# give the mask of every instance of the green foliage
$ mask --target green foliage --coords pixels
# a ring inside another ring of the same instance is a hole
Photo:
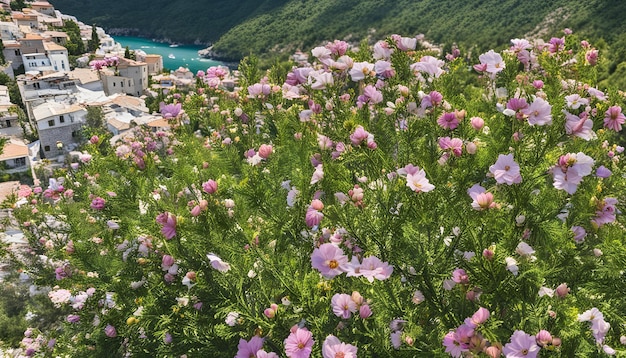
[[[16,11],[21,11],[22,9],[27,7],[25,1],[23,0],[14,0],[10,2],[10,6],[11,10]]]
[[[68,50],[69,55],[74,56],[82,56],[85,52],[85,47],[80,33],[80,29],[76,23],[70,20],[65,20],[62,27],[61,30],[68,34],[68,38],[67,42],[65,46]]]
[[[88,41],[88,45],[87,49],[89,52],[93,52],[99,47],[100,43],[98,35],[96,30],[96,26],[95,23],[92,27],[91,39]]]
[[[313,357],[322,356],[322,343],[330,335],[359,348],[359,355],[405,357],[446,355],[442,341],[482,307],[490,312],[489,320],[476,324],[473,344],[506,345],[518,329],[533,335],[544,328],[563,341],[541,349],[541,355],[597,357],[603,354],[587,322],[578,322],[578,315],[596,306],[611,326],[602,342],[624,353],[619,341],[624,332],[623,268],[626,261],[624,206],[626,190],[620,135],[605,124],[605,114],[612,106],[626,107],[626,101],[614,88],[601,96],[590,89],[599,76],[594,65],[579,60],[585,51],[573,36],[567,43],[573,52],[533,48],[537,61],[527,69],[511,52],[502,52],[501,71],[477,74],[463,58],[439,60],[424,50],[402,50],[393,38],[387,38],[393,75],[335,67],[317,70],[286,96],[289,63],[275,63],[269,71],[260,71],[257,57],[249,56],[239,65],[241,89],[233,93],[199,82],[197,91],[161,94],[148,105],[180,103],[185,112],[168,120],[172,131],[156,131],[139,125],[110,147],[108,138],[96,138],[80,148],[86,155],[55,174],[62,186],[51,185],[44,193],[33,193],[14,213],[30,243],[22,263],[37,285],[53,287],[49,297],[62,297],[57,313],[71,318],[44,332],[59,339],[51,355],[87,356],[235,356],[241,339],[262,336],[265,350],[284,354],[286,337],[299,326],[313,333]],[[333,311],[333,296],[347,294],[354,306],[368,306],[374,313],[367,318],[353,310],[345,318]],[[591,121],[588,136],[568,126],[564,110]],[[549,105],[539,124],[535,118],[544,108],[520,111],[504,110],[508,102],[522,99],[532,106]],[[365,43],[347,54],[357,61],[376,62],[371,48]],[[582,176],[567,192],[557,180],[559,172]],[[341,251],[342,257],[313,260],[323,247]],[[575,93],[588,102],[584,107],[567,103]],[[505,154],[513,157],[515,164],[496,165]],[[595,175],[601,165],[612,171],[612,175]],[[585,230],[585,238],[575,237],[575,225]],[[564,282],[570,288],[545,296]],[[399,334],[399,343],[392,347],[391,334]],[[445,145],[456,139],[458,152]],[[76,307],[77,297],[84,297],[84,305]],[[445,117],[456,126],[445,126]]]
[[[87,113],[85,119],[86,119],[86,123],[89,127],[96,128],[103,128],[105,124],[104,119],[105,119],[103,110],[101,106],[87,106]]]

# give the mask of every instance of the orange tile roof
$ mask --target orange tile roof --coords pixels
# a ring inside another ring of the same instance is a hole
[[[10,159],[19,158],[23,157],[28,156],[28,148],[25,144],[8,141],[5,145],[2,152],[0,156],[0,161],[4,161]]]

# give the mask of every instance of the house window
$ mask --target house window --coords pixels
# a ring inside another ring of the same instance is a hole
[[[18,158],[14,159],[15,166],[18,167],[25,166],[26,164],[26,158],[24,157],[20,158]]]
[[[6,122],[6,128],[10,128],[11,126],[11,121],[7,119]]]
[[[129,88],[131,86],[131,82],[129,79],[128,84]]]
[[[122,80],[120,83],[120,87],[124,87],[124,84]]]
[[[50,127],[55,126],[55,122],[53,118],[52,120],[48,120],[48,126]]]
[[[64,116],[62,115],[60,115],[59,120],[60,118],[60,123],[64,123],[65,121]]]
[[[20,51],[20,49],[16,49],[15,51],[15,55],[18,56],[22,55],[21,54]]]
[[[50,150],[50,146],[44,146],[44,151],[49,152]]]
[[[117,86],[116,85],[115,81],[114,83],[113,81],[113,87]]]

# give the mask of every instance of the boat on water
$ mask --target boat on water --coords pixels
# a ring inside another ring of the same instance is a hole
[[[174,48],[176,47],[179,47],[179,44],[177,43],[173,43],[168,46]]]
[[[175,56],[175,55],[170,53],[168,56],[168,58],[173,59],[177,58]]]

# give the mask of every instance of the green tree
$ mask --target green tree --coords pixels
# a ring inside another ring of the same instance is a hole
[[[79,26],[74,22],[69,20],[64,22],[62,30],[68,34],[68,39],[65,47],[68,49],[69,55],[79,56],[85,53],[85,47],[81,37],[80,30]]]
[[[100,41],[96,30],[96,26],[95,23],[92,27],[91,39],[88,42],[88,50],[89,52],[93,52],[99,47],[100,43]]]
[[[15,0],[10,2],[10,6],[11,10],[17,11],[21,11],[23,8],[27,7],[24,0]]]
[[[125,58],[133,60],[137,59],[135,57],[134,51],[131,51],[129,47],[130,46],[126,46],[125,48],[125,52],[124,57]]]
[[[101,106],[87,106],[86,122],[89,127],[96,128],[102,128],[104,125],[104,113]]]
[[[6,63],[6,60],[3,53],[4,47],[3,42],[0,38],[0,64],[2,64]]]

